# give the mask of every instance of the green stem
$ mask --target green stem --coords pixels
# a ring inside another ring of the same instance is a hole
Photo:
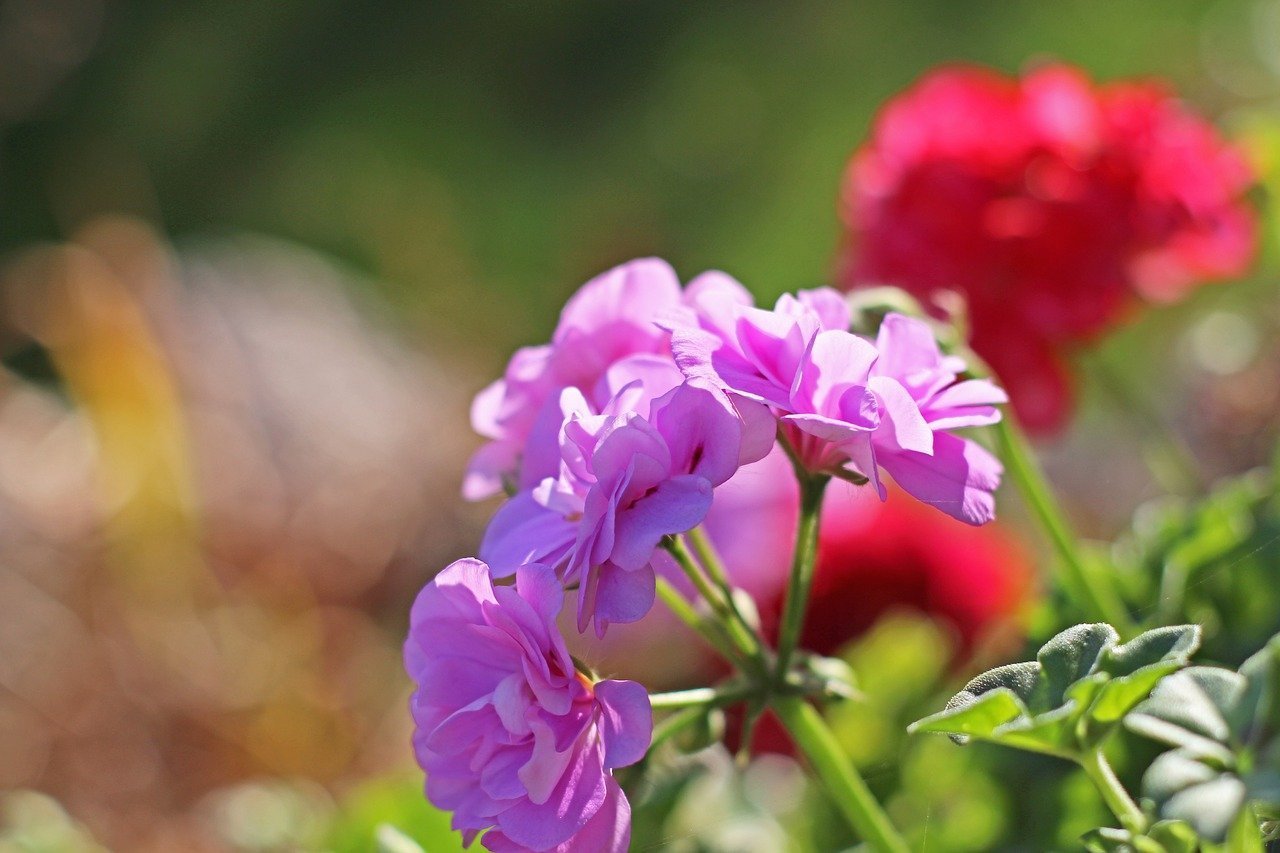
[[[699,562],[705,569],[707,574],[720,590],[733,616],[753,639],[753,644],[758,648],[764,647],[757,634],[758,626],[749,621],[743,613],[735,596],[735,591],[718,551],[703,527],[699,526],[688,531],[685,535]]]
[[[763,651],[761,642],[733,606],[731,596],[712,585],[682,540],[676,537],[667,537],[663,544],[693,583],[698,592],[720,618],[722,626],[738,651],[751,662],[750,668],[762,672],[764,665]]]
[[[1111,623],[1122,635],[1129,636],[1135,633],[1136,627],[1126,607],[1107,576],[1091,571],[1079,550],[1077,542],[1049,486],[1042,470],[1034,459],[1020,430],[1013,424],[1010,413],[1006,412],[1004,417],[995,427],[1007,468],[1026,502],[1047,534],[1057,553],[1064,568],[1067,590],[1090,616]]]
[[[800,508],[792,563],[783,616],[779,631],[778,654],[775,672],[778,684],[784,683],[801,634],[814,574],[822,501],[829,478],[824,475],[811,475],[797,467],[797,476],[800,488]]]
[[[665,578],[658,577],[656,583],[656,594],[678,618],[702,637],[727,660],[738,666],[750,665],[750,658],[744,658],[727,635],[720,630],[720,623],[707,621],[700,617],[688,600]]]
[[[668,716],[655,726],[649,749],[649,756],[661,744],[689,726],[695,723],[708,713],[709,709],[705,706],[691,706],[682,709]]]
[[[755,629],[741,611],[734,595],[734,589],[724,565],[715,546],[702,526],[698,526],[684,534],[699,562],[705,569],[707,574],[720,590],[732,611],[735,618],[748,630],[754,633]]]
[[[1144,833],[1147,827],[1146,817],[1119,781],[1100,748],[1095,748],[1081,757],[1080,763],[1101,794],[1108,807],[1119,820],[1124,828],[1135,834]]]
[[[652,694],[650,696],[651,706],[655,709],[675,708],[693,706],[715,706],[729,704],[752,695],[758,690],[751,685],[730,681],[716,687],[706,687]]]
[[[1135,415],[1150,471],[1161,486],[1169,492],[1193,496],[1205,490],[1205,480],[1192,452],[1157,409],[1141,394],[1099,353],[1086,360],[1103,390],[1126,412]]]
[[[882,853],[910,853],[907,844],[898,833],[862,778],[844,754],[830,729],[815,708],[802,698],[791,696],[780,696],[773,700],[772,706],[828,791],[836,805],[864,842]]]

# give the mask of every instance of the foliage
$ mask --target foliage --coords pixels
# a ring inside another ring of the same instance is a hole
[[[1185,821],[1207,840],[1224,841],[1244,808],[1251,807],[1272,820],[1280,813],[1280,635],[1235,671],[1214,667],[1190,667],[1163,680],[1146,700],[1127,717],[1124,724],[1133,731],[1174,747],[1153,762],[1143,778],[1143,792],[1163,818]]]
[[[1175,626],[1149,631],[1122,645],[1114,628],[1103,623],[1078,625],[1055,636],[1040,649],[1036,661],[1006,665],[977,676],[938,713],[912,724],[911,731],[947,733],[961,744],[973,738],[1072,759],[1098,747],[1132,708],[1144,699],[1161,678],[1185,666],[1200,642],[1197,626]]]

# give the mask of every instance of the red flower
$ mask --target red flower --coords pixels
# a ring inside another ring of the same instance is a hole
[[[1015,79],[978,67],[951,67],[934,71],[886,105],[847,170],[841,210],[849,233],[838,276],[847,288],[883,283],[901,286],[929,304],[940,291],[957,290],[967,298],[974,348],[1000,376],[1023,423],[1044,432],[1062,424],[1071,409],[1070,379],[1064,368],[1063,353],[1114,325],[1138,299],[1174,301],[1200,282],[1242,274],[1255,251],[1255,215],[1243,197],[1253,178],[1243,159],[1209,124],[1187,110],[1159,84],[1131,82],[1095,86],[1077,69],[1052,65]]]
[[[956,659],[962,659],[995,628],[1007,624],[1029,599],[1032,575],[1030,559],[1015,538],[997,524],[974,528],[937,515],[922,505],[905,501],[881,503],[866,500],[864,492],[833,487],[823,516],[813,587],[800,644],[802,648],[830,656],[872,627],[879,618],[895,610],[916,611],[953,630]],[[783,575],[775,592],[760,603],[767,633],[774,634],[785,596]]]

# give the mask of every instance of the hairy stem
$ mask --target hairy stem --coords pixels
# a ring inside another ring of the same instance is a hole
[[[727,660],[737,666],[750,669],[754,666],[752,659],[743,655],[724,631],[719,622],[710,622],[702,618],[682,593],[663,577],[658,577],[656,583],[656,594],[678,618],[702,637]]]
[[[898,833],[862,778],[844,754],[829,727],[815,708],[801,697],[781,696],[773,700],[772,707],[784,724],[841,812],[864,842],[881,853],[909,853],[909,847]]]
[[[1144,832],[1147,827],[1147,819],[1115,775],[1115,774],[1099,747],[1088,752],[1081,758],[1080,763],[1101,794],[1108,807],[1125,828],[1136,834]]]
[[[747,670],[763,674],[765,663],[762,643],[732,604],[731,596],[712,584],[682,540],[676,537],[667,537],[663,543],[664,548],[673,556],[677,563],[693,583],[698,592],[719,618],[721,626],[742,658],[749,662]]]
[[[751,685],[733,681],[714,687],[706,687],[652,694],[650,696],[651,706],[655,709],[675,708],[693,706],[716,706],[729,704],[754,694],[757,689]]]

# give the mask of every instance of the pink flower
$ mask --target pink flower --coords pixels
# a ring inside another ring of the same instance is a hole
[[[579,393],[567,388],[561,395],[560,464],[558,474],[515,496],[497,512],[485,535],[480,552],[500,577],[526,562],[543,562],[557,567],[565,584],[578,584],[578,626],[581,631],[594,619],[598,635],[612,622],[635,622],[651,609],[656,591],[652,557],[663,536],[682,533],[700,524],[710,508],[713,489],[728,480],[741,465],[759,458],[769,447],[763,441],[743,441],[744,425],[732,403],[719,391],[685,382],[652,403],[647,418],[615,401],[606,406],[606,414],[592,414]]]
[[[673,352],[686,375],[716,384],[727,392],[766,404],[778,415],[780,426],[805,467],[812,471],[849,472],[870,480],[884,500],[887,494],[878,474],[882,468],[908,493],[969,524],[982,524],[994,518],[994,492],[1003,470],[997,460],[977,444],[950,434],[949,429],[994,423],[1001,416],[994,405],[1006,401],[1002,391],[986,381],[956,381],[964,363],[955,358],[942,358],[927,323],[898,315],[887,317],[875,345],[833,324],[841,319],[836,311],[818,312],[825,300],[785,300],[772,312],[738,306],[693,326],[685,325],[673,331]]]
[[[1023,423],[1045,432],[1063,424],[1071,408],[1071,388],[1064,355],[1120,322],[1141,298],[1162,303],[1180,298],[1199,283],[1243,274],[1256,247],[1256,218],[1244,195],[1253,179],[1243,158],[1209,125],[1158,84],[1130,82],[1096,86],[1079,70],[1060,65],[1041,68],[1019,79],[974,66],[937,69],[887,104],[846,172],[841,210],[849,233],[838,276],[845,287],[885,284],[899,285],[941,310],[937,295],[953,289],[966,298],[974,348],[1002,378]]]
[[[454,813],[453,824],[468,845],[487,828],[481,843],[491,851],[547,851],[583,853],[627,850],[630,832],[630,806],[610,771],[639,761],[651,743],[652,717],[647,693],[635,682],[610,680],[593,683],[577,672],[554,621],[564,598],[560,582],[549,567],[529,564],[518,569],[514,586],[493,586],[486,564],[467,558],[450,565],[422,590],[414,605],[405,650],[405,667],[417,686],[410,705],[415,724],[414,746],[418,761],[427,774],[426,793],[433,804]]]
[[[463,486],[464,497],[479,500],[504,490],[529,489],[554,472],[558,461],[556,437],[561,424],[559,400],[561,390],[573,387],[597,414],[624,384],[640,377],[650,400],[680,383],[679,374],[671,368],[669,336],[655,321],[683,310],[687,298],[672,267],[658,258],[645,258],[617,266],[586,283],[566,304],[550,344],[517,350],[503,376],[476,396],[471,413],[474,430],[490,440],[471,458]],[[723,274],[714,273],[702,277],[733,281]],[[687,293],[696,293],[697,279]]]

